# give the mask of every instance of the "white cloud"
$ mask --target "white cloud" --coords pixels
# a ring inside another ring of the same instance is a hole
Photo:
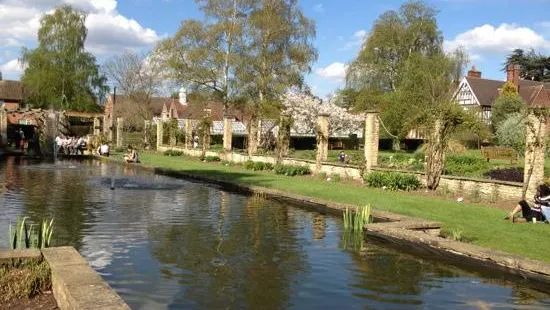
[[[343,51],[344,51],[359,47],[362,45],[368,35],[368,31],[362,29],[357,31],[351,36],[351,37],[350,41],[346,42],[343,47],[342,47],[338,50]]]
[[[319,3],[314,6],[313,10],[318,13],[323,13],[325,11],[324,7],[322,3]]]
[[[332,81],[341,82],[345,78],[346,70],[348,66],[343,63],[339,62],[335,62],[323,68],[318,68],[315,72],[317,73],[316,74],[325,79],[332,80]]]
[[[125,17],[116,10],[117,6],[117,0],[4,0],[0,7],[0,47],[20,46],[35,41],[40,19],[46,13],[63,4],[69,4],[88,13],[86,24],[88,28],[88,38],[86,46],[92,52],[100,55],[115,54],[124,49],[137,49],[150,46],[161,38],[155,30],[143,27],[136,20]]]
[[[20,65],[18,59],[14,59],[2,64],[0,64],[0,71],[4,77],[9,77],[19,75],[23,73],[23,69]]]
[[[528,48],[550,50],[550,40],[546,39],[541,35],[529,28],[516,25],[504,23],[497,27],[487,24],[477,27],[457,35],[453,40],[445,41],[445,46],[446,50],[451,50],[462,45],[468,51],[475,54],[484,53],[506,53],[516,48],[530,49]]]

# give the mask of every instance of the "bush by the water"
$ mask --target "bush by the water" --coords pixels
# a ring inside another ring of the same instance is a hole
[[[490,169],[490,165],[485,159],[481,157],[462,155],[451,155],[453,156],[448,156],[445,162],[444,174],[449,175],[459,176],[474,177],[479,177],[481,176]]]
[[[165,157],[166,156],[182,156],[183,154],[183,152],[182,151],[172,150],[168,150],[163,153]]]
[[[311,173],[310,168],[306,166],[290,165],[275,165],[274,170],[276,174],[291,176],[303,175],[307,175]]]
[[[368,186],[378,188],[386,188],[393,191],[400,190],[404,190],[406,191],[419,189],[422,185],[418,177],[412,174],[399,173],[395,172],[371,172],[365,176],[365,180]]]
[[[245,168],[246,169],[256,171],[273,170],[274,168],[273,164],[269,163],[259,162],[247,161],[244,166]]]
[[[494,169],[489,171],[484,174],[491,179],[495,180],[515,182],[523,182],[524,172],[523,168],[519,167],[513,167],[515,168],[510,168]]]

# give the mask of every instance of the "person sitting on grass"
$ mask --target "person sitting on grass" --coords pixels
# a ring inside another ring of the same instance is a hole
[[[541,207],[545,206],[546,207],[550,206],[550,187],[545,184],[540,184],[537,188],[533,201],[521,200],[511,213],[505,218],[514,221],[515,215],[521,211],[523,218],[530,222],[543,221],[545,220]]]
[[[97,154],[100,156],[109,156],[109,145],[106,143],[102,143],[97,149]]]
[[[128,163],[140,163],[137,151],[135,151],[131,145],[128,145],[127,152],[124,156],[124,160]]]

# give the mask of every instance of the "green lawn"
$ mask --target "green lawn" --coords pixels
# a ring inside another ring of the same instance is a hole
[[[538,224],[513,224],[503,219],[506,214],[503,210],[477,204],[459,203],[452,200],[416,195],[404,192],[389,192],[351,184],[331,183],[311,177],[289,177],[266,172],[254,172],[246,170],[240,166],[228,166],[218,163],[203,163],[194,158],[184,157],[170,157],[154,153],[142,153],[141,157],[142,163],[153,166],[172,169],[196,175],[213,177],[242,184],[255,185],[342,203],[359,205],[372,204],[375,209],[388,211],[441,222],[443,230],[459,229],[463,231],[463,236],[474,244],[526,257],[550,262],[550,257],[547,253],[550,248],[550,238],[545,237],[550,231],[550,225]],[[120,160],[120,154],[114,157]]]

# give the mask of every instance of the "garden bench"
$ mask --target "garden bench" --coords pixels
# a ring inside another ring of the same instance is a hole
[[[482,155],[486,158],[487,162],[488,162],[492,159],[499,159],[510,160],[511,163],[515,163],[519,160],[519,156],[517,152],[513,149],[508,147],[482,147],[481,150]]]
[[[342,141],[337,141],[329,143],[329,149],[333,150],[336,149],[344,149],[344,145]]]

